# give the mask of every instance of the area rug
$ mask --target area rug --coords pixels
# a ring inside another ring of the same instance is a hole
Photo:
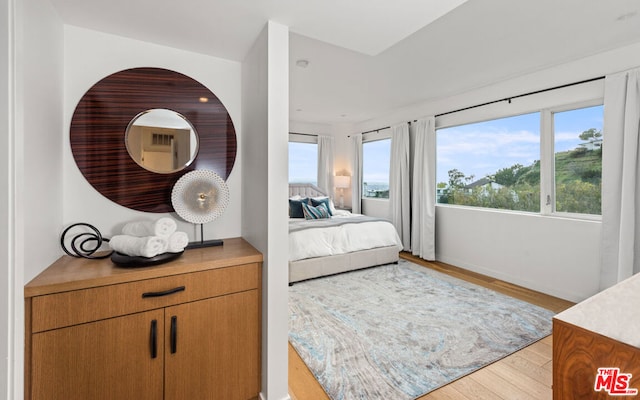
[[[550,334],[553,312],[401,259],[398,263],[297,283],[289,288],[289,340],[331,399],[336,400],[367,399],[402,400],[416,398],[508,355]]]

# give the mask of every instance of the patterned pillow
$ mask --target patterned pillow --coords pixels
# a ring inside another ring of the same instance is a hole
[[[321,198],[310,198],[309,200],[311,201],[311,205],[315,207],[319,206],[320,204],[324,204],[326,207],[330,216],[334,215],[333,214],[331,210],[330,203],[330,199],[327,197],[323,197]]]
[[[289,199],[289,217],[292,218],[305,218],[304,212],[302,208],[304,204],[308,204],[308,198],[302,198],[298,199]]]
[[[302,205],[304,216],[307,220],[312,219],[325,219],[330,217],[328,209],[325,204],[321,204],[316,207],[303,203]]]

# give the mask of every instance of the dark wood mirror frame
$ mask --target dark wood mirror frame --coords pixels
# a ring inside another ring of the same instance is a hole
[[[73,115],[70,128],[70,140],[72,152],[78,168],[90,184],[105,197],[125,207],[140,211],[161,213],[173,211],[171,200],[171,191],[176,181],[184,174],[195,169],[212,170],[226,180],[234,166],[237,150],[236,134],[233,123],[225,107],[215,95],[203,85],[187,76],[173,71],[157,68],[134,68],[112,74],[98,82],[87,91],[78,104]],[[160,108],[172,110],[182,115],[190,121],[198,134],[199,149],[194,161],[186,168],[174,173],[162,174],[151,172],[139,166],[129,155],[125,143],[125,134],[128,123],[142,111]]]

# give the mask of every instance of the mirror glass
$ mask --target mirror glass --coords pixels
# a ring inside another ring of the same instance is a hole
[[[132,119],[126,128],[125,142],[128,153],[137,164],[149,171],[167,174],[182,170],[191,164],[197,155],[198,145],[198,135],[191,123],[182,115],[169,109],[151,109],[142,112]]]

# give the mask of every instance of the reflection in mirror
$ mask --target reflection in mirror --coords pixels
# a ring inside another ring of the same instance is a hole
[[[192,163],[197,154],[198,146],[198,138],[197,133],[189,121],[182,115],[174,111],[166,109],[151,109],[138,114],[129,124],[126,131],[125,142],[128,153],[137,164],[149,171],[159,173],[172,173],[183,169]]]

